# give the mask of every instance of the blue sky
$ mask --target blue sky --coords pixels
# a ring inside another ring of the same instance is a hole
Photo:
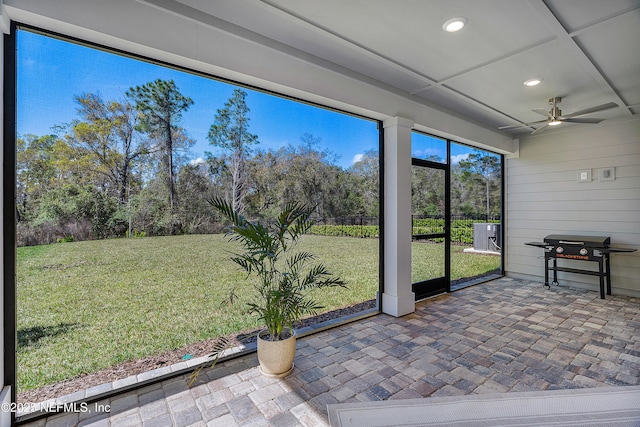
[[[63,41],[24,30],[18,32],[18,134],[44,135],[53,133],[52,127],[78,118],[73,97],[85,93],[99,93],[104,101],[121,100],[128,88],[158,79],[174,80],[182,94],[193,99],[194,103],[183,115],[182,125],[196,142],[188,156],[192,161],[203,157],[205,151],[216,151],[205,138],[218,110],[222,108],[236,86],[211,79]],[[299,146],[301,136],[307,133],[321,140],[319,150],[327,149],[337,156],[337,163],[344,168],[349,167],[365,151],[378,149],[378,133],[375,122],[312,106],[256,91],[245,89],[248,93],[246,101],[250,111],[250,131],[258,135],[261,149],[274,149],[291,144]],[[427,157],[432,154],[444,159],[446,152],[440,139],[414,134],[414,149],[416,157]],[[466,157],[473,149],[454,144],[452,148],[452,159],[454,163]]]
[[[423,159],[432,160],[434,155],[442,164],[446,158],[446,140],[436,137],[415,132],[412,135],[412,157]],[[451,146],[451,163],[455,164],[462,160],[466,159],[469,155],[474,152],[474,149],[461,144],[453,143]]]
[[[189,157],[193,160],[203,156],[205,151],[216,151],[205,138],[219,108],[223,108],[236,86],[211,79],[78,45],[22,30],[18,36],[18,134],[44,135],[53,133],[52,126],[70,122],[77,117],[73,96],[85,93],[99,93],[103,100],[120,100],[130,87],[143,84],[157,79],[174,80],[182,94],[193,99],[194,103],[183,115],[182,125],[196,142]],[[321,140],[319,149],[327,149],[338,156],[337,163],[343,167],[350,167],[356,157],[366,151],[378,148],[378,130],[375,122],[315,107],[256,91],[245,89],[248,94],[246,100],[250,113],[250,131],[258,135],[261,149],[278,148],[290,144],[299,146],[301,136],[308,133]]]

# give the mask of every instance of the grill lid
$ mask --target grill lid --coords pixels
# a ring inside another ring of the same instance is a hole
[[[556,246],[558,245],[587,247],[598,248],[605,248],[609,246],[610,242],[610,237],[598,236],[563,235],[555,234],[547,235],[544,239],[545,243]]]

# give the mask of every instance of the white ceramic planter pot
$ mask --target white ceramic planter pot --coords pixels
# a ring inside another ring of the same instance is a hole
[[[286,376],[292,372],[294,367],[294,361],[296,349],[296,340],[295,331],[291,330],[291,336],[285,340],[271,341],[261,338],[268,335],[268,330],[263,330],[258,334],[257,343],[257,352],[261,373],[265,376],[272,378],[280,378]]]

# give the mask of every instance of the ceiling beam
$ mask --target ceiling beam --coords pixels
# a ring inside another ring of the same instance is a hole
[[[557,38],[558,40],[597,83],[603,88],[628,116],[634,115],[620,96],[604,75],[595,65],[591,59],[572,36],[564,27],[555,15],[543,0],[528,0],[530,5]]]
[[[588,24],[584,26],[569,33],[570,37],[574,37],[578,36],[582,33],[599,27],[605,25],[611,25],[635,10],[640,8],[640,3],[639,3],[617,13],[596,22]]]
[[[319,57],[235,24],[175,0],[135,0],[137,1],[184,19],[190,20],[200,25],[206,26],[234,37],[260,46],[270,50],[288,55],[306,63],[329,71],[382,89],[400,96],[404,95],[399,89],[346,67]]]
[[[412,76],[424,82],[424,85],[415,90],[405,92],[409,95],[414,96],[424,91],[435,87],[439,88],[449,94],[462,99],[478,108],[490,113],[498,115],[505,119],[520,122],[508,114],[492,107],[464,94],[454,90],[443,83],[461,75],[450,76],[438,81],[398,61],[392,59],[362,44],[352,40],[332,30],[318,24],[309,19],[281,6],[274,2],[269,0],[250,0],[255,4],[262,4],[271,8],[271,11],[310,30],[323,36],[339,44],[354,50],[390,67]],[[511,56],[522,54],[522,50],[518,50],[496,59],[503,60]],[[489,65],[492,61],[490,61],[485,64],[480,64],[479,68]],[[550,40],[545,40],[541,44],[545,44],[550,42]],[[528,48],[536,48],[540,46],[537,44]],[[463,73],[474,71],[469,70]]]

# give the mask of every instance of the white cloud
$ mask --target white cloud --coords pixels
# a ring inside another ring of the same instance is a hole
[[[429,147],[428,147],[424,149],[416,149],[412,151],[413,156],[416,157],[427,157],[431,155],[435,155],[440,156],[444,153],[444,149],[435,148]]]
[[[470,153],[465,153],[463,154],[455,155],[451,157],[451,163],[454,164],[458,164],[460,161],[465,160],[469,157]]]
[[[203,164],[205,162],[203,158],[201,157],[196,158],[198,159],[193,159],[189,161],[190,165],[195,166],[201,164]]]
[[[364,154],[359,153],[355,155],[354,155],[351,163],[352,165],[359,162],[363,160],[364,156]]]

